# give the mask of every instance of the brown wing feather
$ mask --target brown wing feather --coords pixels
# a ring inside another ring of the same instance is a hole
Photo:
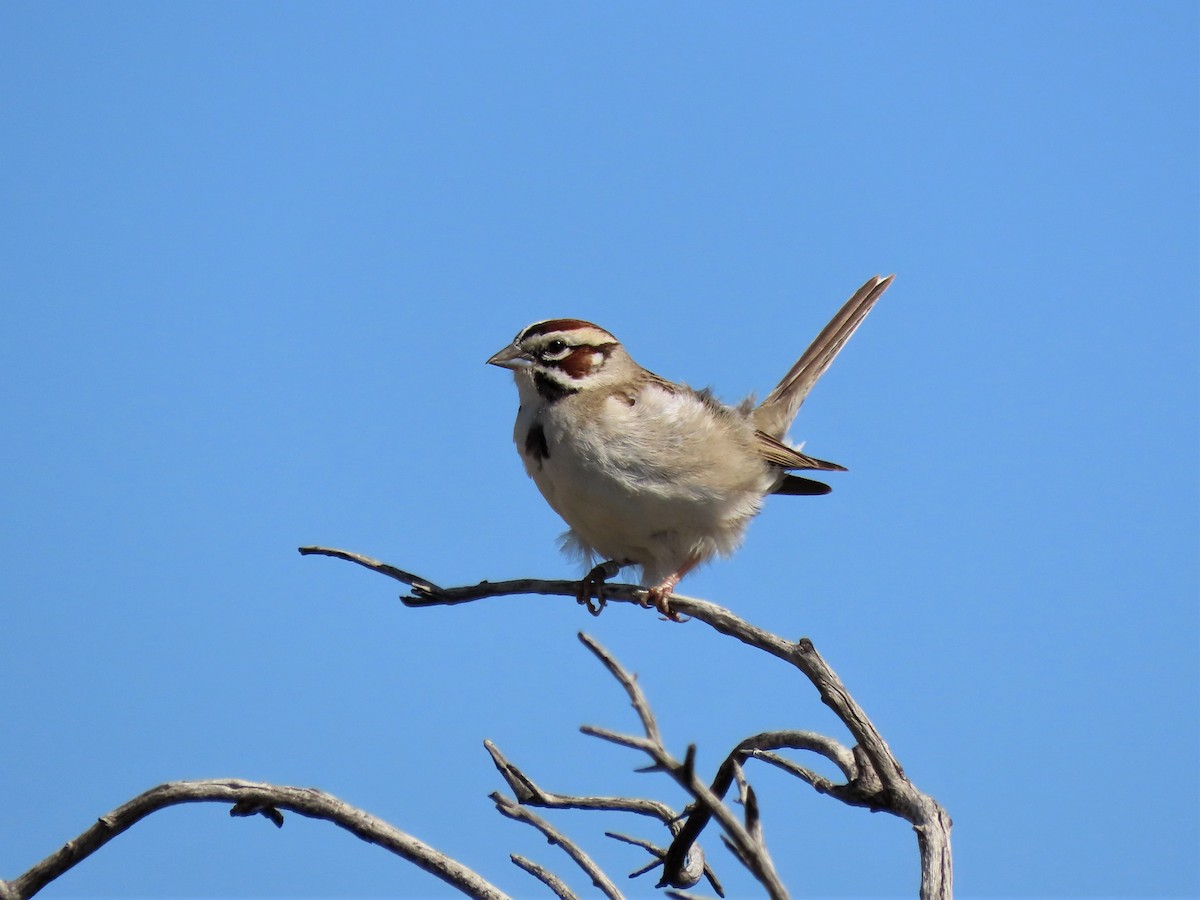
[[[767,462],[785,469],[811,469],[829,471],[846,471],[845,467],[835,463],[814,458],[789,447],[762,431],[756,431],[757,450]]]

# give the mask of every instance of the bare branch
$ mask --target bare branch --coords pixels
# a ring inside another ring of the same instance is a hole
[[[452,605],[493,597],[521,595],[547,595],[576,597],[579,582],[562,580],[518,579],[500,582],[481,582],[475,585],[443,589],[430,581],[370,557],[344,550],[315,546],[299,547],[300,555],[321,555],[350,561],[412,587],[412,595],[400,598],[405,605],[414,607]],[[611,585],[605,584],[605,598],[637,603],[634,594],[646,592],[643,588],[631,585]]]
[[[265,815],[280,826],[282,821],[281,809],[333,823],[369,843],[376,844],[446,882],[469,896],[491,900],[507,900],[507,895],[462,864],[384,821],[319,790],[252,782],[236,779],[166,782],[138,796],[104,816],[80,835],[12,881],[0,883],[0,899],[5,900],[26,900],[120,834],[151,814],[174,805],[201,802],[223,802],[235,804],[229,814],[236,816]]]
[[[562,900],[578,900],[577,896],[566,884],[562,879],[547,870],[543,867],[522,856],[512,853],[509,858],[518,866],[541,881]]]
[[[611,900],[622,900],[622,894],[607,876],[585,852],[546,821],[512,799],[496,792],[489,795],[502,815],[531,825],[543,834],[552,845],[560,846],[591,879],[594,885]]]
[[[836,791],[844,786],[838,785],[821,775],[775,753],[767,751],[754,751],[750,754],[750,758],[759,759],[772,765],[804,781],[809,784],[820,793],[827,794],[835,794]]]
[[[649,841],[632,836],[614,832],[605,832],[606,836],[614,840],[644,849],[653,857],[652,861],[630,873],[628,877],[633,878],[638,877],[660,866],[662,858],[665,854],[665,849],[658,847]]]
[[[737,795],[737,802],[747,808],[746,815],[749,829],[749,820],[757,818],[757,802],[752,796],[752,790],[741,766],[735,763],[733,767],[735,779],[738,788]]]
[[[740,762],[758,755],[807,781],[820,791],[842,799],[838,792],[847,789],[766,751],[780,749],[808,750],[824,756],[834,762],[852,783],[858,776],[858,766],[854,753],[833,739],[810,731],[786,730],[757,734],[742,740],[728,755],[719,768],[710,789],[714,796],[724,797],[739,771]],[[686,857],[692,845],[711,819],[711,809],[700,804],[692,809],[672,844],[664,861],[664,870],[667,876],[686,867]]]
[[[645,798],[580,796],[551,793],[544,790],[505,757],[492,741],[485,741],[485,746],[498,770],[511,788],[520,804],[533,807],[629,812],[658,819],[670,829],[673,836],[680,829],[681,817],[667,804]],[[680,881],[696,884],[702,875],[707,877],[720,894],[720,883],[705,863],[703,851],[699,846],[694,846],[685,861]],[[609,836],[647,849],[655,858],[651,864],[631,874],[630,878],[642,874],[658,866],[666,851],[641,840],[607,833]]]
[[[719,822],[730,842],[735,848],[739,857],[772,898],[787,898],[787,893],[763,847],[759,846],[750,833],[732,812],[697,778],[691,761],[694,757],[694,747],[690,747],[684,761],[679,761],[649,739],[620,734],[606,729],[586,725],[580,728],[583,733],[614,743],[644,752],[653,759],[656,767],[669,775]],[[678,885],[672,879],[675,874],[665,868],[660,886],[689,887],[697,881]]]
[[[849,782],[858,778],[858,765],[852,751],[833,739],[814,732],[802,730],[782,730],[762,733],[741,741],[730,756],[745,756],[751,758],[763,758],[776,755],[769,752],[778,749],[806,750],[822,756],[834,763]]]
[[[669,825],[676,822],[679,816],[668,804],[641,798],[564,795],[545,791],[506,758],[491,740],[485,740],[484,744],[497,768],[515,794],[519,803],[533,807],[628,812],[651,817]]]
[[[929,796],[921,795],[925,818],[918,824],[914,824],[920,850],[922,875],[920,890],[920,900],[941,900],[952,897],[953,884],[950,839],[952,821],[947,812]]]
[[[602,663],[606,668],[619,682],[629,695],[631,702],[641,721],[647,738],[661,747],[663,743],[657,724],[646,698],[637,682],[636,676],[626,671],[607,650],[587,634],[578,632],[579,639]]]
[[[779,659],[798,669],[816,688],[822,701],[838,716],[855,740],[853,776],[843,753],[831,756],[815,746],[806,748],[830,757],[847,775],[847,785],[834,785],[818,776],[806,778],[798,767],[793,773],[842,801],[891,813],[911,822],[916,832],[922,860],[921,898],[948,897],[951,891],[950,818],[936,800],[918,790],[907,777],[884,738],[807,637],[792,642],[746,622],[727,609],[703,600],[673,594],[669,599],[671,609]],[[579,582],[527,579],[444,589],[416,576],[367,557],[345,551],[319,547],[303,547],[300,553],[327,555],[352,561],[401,581],[413,588],[412,595],[401,600],[411,606],[447,605],[513,594],[557,595],[576,598]],[[688,827],[693,820],[707,822],[710,813],[703,802],[696,807],[670,849],[664,864],[664,881],[678,874],[691,843],[699,832]],[[645,590],[633,585],[605,584],[606,600],[642,604],[645,599]],[[616,741],[613,733],[595,734]]]
[[[441,588],[417,576],[375,559],[349,551],[337,549],[312,546],[298,547],[298,552],[302,555],[323,555],[353,562],[399,581],[421,592],[428,593],[440,592]]]

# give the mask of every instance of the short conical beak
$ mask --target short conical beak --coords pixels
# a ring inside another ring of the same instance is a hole
[[[485,362],[492,365],[513,370],[518,370],[529,366],[531,361],[515,343],[509,345],[493,355]]]

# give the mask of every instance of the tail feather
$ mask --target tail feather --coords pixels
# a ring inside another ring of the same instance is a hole
[[[757,428],[774,437],[782,437],[790,426],[808,393],[892,282],[894,275],[872,277],[848,300],[779,383],[752,413],[753,421]]]
[[[832,488],[825,483],[803,477],[787,474],[772,493],[782,495],[818,496],[830,493]]]

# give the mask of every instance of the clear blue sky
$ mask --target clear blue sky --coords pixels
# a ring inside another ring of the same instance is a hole
[[[677,752],[693,741],[708,768],[744,735],[777,727],[842,732],[798,675],[694,624],[679,626],[623,605],[594,620],[566,599],[510,599],[456,609],[405,610],[392,582],[341,562],[297,556],[297,545],[319,542],[375,555],[444,583],[576,573],[555,547],[561,525],[524,475],[509,438],[517,400],[508,376],[482,362],[532,319],[586,317],[616,332],[645,366],[733,399],[768,390],[847,295],[870,274],[897,272],[895,285],[807,402],[792,437],[849,467],[828,497],[772,499],[739,554],[688,579],[683,586],[787,637],[810,636],[874,718],[914,780],[951,811],[961,896],[1182,896],[1200,893],[1198,488],[1197,9],[1194,3],[9,3],[0,4],[0,361],[0,591],[0,877],[12,877],[136,793],[167,779],[231,776],[321,787],[446,850],[517,896],[544,895],[506,856],[522,851],[586,888],[560,851],[493,812],[485,794],[502,786],[481,746],[488,737],[551,790],[681,797],[636,756],[578,735],[579,724],[635,729],[625,698],[574,638],[584,628],[638,673]],[[217,806],[174,809],[138,826],[47,891],[46,896],[450,895],[442,883],[323,823],[231,820]],[[916,840],[903,821],[847,809],[772,771],[751,768],[774,857],[798,896],[914,896]],[[642,864],[641,852],[603,838],[608,828],[661,838],[649,824],[577,814],[552,817],[618,876]],[[753,885],[711,837],[707,844],[732,895],[751,894]]]

